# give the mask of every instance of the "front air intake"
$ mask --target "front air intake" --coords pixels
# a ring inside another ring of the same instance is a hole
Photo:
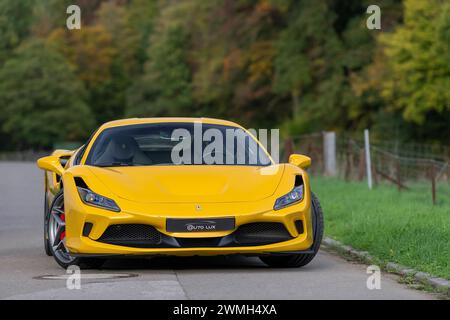
[[[86,189],[90,189],[89,188],[85,182],[81,177],[74,177],[75,184],[78,188],[79,187]]]
[[[84,225],[82,234],[84,237],[88,237],[92,229],[93,225],[92,223],[86,222]]]
[[[238,229],[234,234],[236,242],[242,245],[261,245],[275,243],[290,240],[292,239],[292,237],[285,227],[284,224],[271,222],[264,223],[254,223],[242,225]]]
[[[109,226],[98,240],[100,242],[116,245],[132,247],[136,247],[140,248],[151,247],[158,245],[162,242],[162,237],[160,232],[156,230],[156,228],[150,225],[136,224],[120,224]]]

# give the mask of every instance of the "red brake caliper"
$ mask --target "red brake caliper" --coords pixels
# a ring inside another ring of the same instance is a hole
[[[61,242],[65,237],[65,229],[62,233],[61,231],[60,238]],[[64,213],[60,215],[60,219],[63,221],[65,221],[65,215]]]

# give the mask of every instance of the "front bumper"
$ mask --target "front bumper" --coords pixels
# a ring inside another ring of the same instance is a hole
[[[119,199],[119,207],[128,209],[118,213],[87,206],[81,202],[75,187],[66,185],[65,192],[66,236],[66,245],[71,254],[78,256],[103,255],[133,255],[140,256],[144,255],[205,256],[241,254],[248,255],[261,255],[269,253],[300,252],[308,252],[313,243],[311,216],[311,202],[309,189],[305,193],[304,199],[301,203],[276,211],[262,209],[272,207],[274,199],[269,199],[255,203],[202,203],[203,210],[199,212],[195,210],[195,205],[191,203],[157,204],[143,204]],[[152,247],[147,246],[143,247],[120,245],[102,242],[102,236],[110,226],[131,224],[153,226],[165,241]],[[226,231],[210,232],[173,233],[166,230],[166,218],[182,218],[189,219],[198,218],[207,219],[222,218],[231,216],[235,218],[235,229]],[[245,245],[237,241],[235,236],[240,227],[256,223],[275,223],[282,224],[289,236],[287,240],[273,243]],[[92,224],[92,229],[83,236],[83,230],[86,223]],[[298,231],[296,224],[300,220],[302,224],[302,230]],[[229,214],[238,212],[240,214]]]

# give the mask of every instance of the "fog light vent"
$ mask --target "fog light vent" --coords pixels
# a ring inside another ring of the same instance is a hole
[[[81,234],[85,237],[88,237],[92,229],[93,225],[92,223],[86,222],[84,225],[83,229],[83,233]]]
[[[303,221],[301,220],[297,220],[296,222],[295,220],[295,225],[298,233],[301,234],[305,233],[304,232],[304,230]]]

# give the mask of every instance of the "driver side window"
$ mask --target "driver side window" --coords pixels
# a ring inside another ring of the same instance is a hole
[[[84,154],[86,149],[87,144],[83,145],[77,152],[74,160],[74,164],[73,162],[74,165],[79,165]]]

